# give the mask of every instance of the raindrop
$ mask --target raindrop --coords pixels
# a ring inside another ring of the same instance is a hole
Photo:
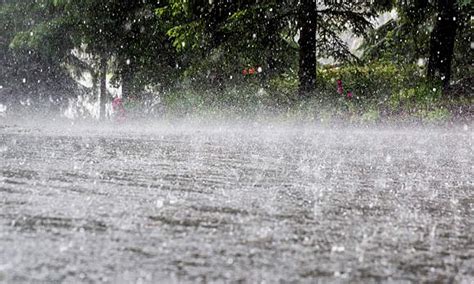
[[[339,252],[343,252],[345,251],[345,247],[343,246],[334,246],[331,248],[331,252],[337,252],[341,253]]]
[[[169,199],[169,204],[170,204],[172,205],[177,203],[178,201],[178,199],[174,196],[170,196]]]
[[[131,62],[130,59],[127,59],[126,62],[127,65],[130,65]]]
[[[258,67],[257,70],[258,73],[261,73],[263,71],[262,67]]]
[[[23,78],[22,81],[24,83],[26,83],[26,78]]]
[[[159,209],[163,207],[164,205],[164,201],[160,199],[159,199],[155,202],[155,206]]]

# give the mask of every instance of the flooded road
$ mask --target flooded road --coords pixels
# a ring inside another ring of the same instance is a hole
[[[322,282],[441,282],[474,283],[474,238],[473,135],[470,127],[434,128],[344,128],[281,125],[215,126],[152,125],[114,126],[70,125],[24,126],[4,122],[0,127],[0,282],[34,282],[38,281],[138,283],[175,282]]]

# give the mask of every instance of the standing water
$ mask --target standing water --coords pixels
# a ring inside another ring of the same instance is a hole
[[[473,136],[469,127],[436,128],[432,127],[396,128],[334,128],[271,123],[263,125],[196,125],[172,123],[98,126],[56,123],[50,126],[1,122],[0,134],[0,281],[11,282],[138,282],[142,283],[171,282],[327,282],[443,282],[474,283],[474,239]]]

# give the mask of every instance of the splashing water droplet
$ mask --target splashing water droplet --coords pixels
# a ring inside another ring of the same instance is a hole
[[[158,199],[157,201],[156,199],[155,205],[158,209],[163,207],[164,205],[164,201],[162,199]]]
[[[335,252],[338,253],[343,252],[345,251],[345,247],[343,246],[334,246],[331,248],[331,252]]]

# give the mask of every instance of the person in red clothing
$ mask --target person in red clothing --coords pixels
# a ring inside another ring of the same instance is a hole
[[[339,94],[343,94],[343,91],[342,80],[338,79],[340,80],[337,80],[337,91]]]
[[[126,117],[125,108],[124,108],[122,99],[118,97],[115,97],[112,102],[112,107],[114,120],[117,122],[123,123],[124,122]]]

